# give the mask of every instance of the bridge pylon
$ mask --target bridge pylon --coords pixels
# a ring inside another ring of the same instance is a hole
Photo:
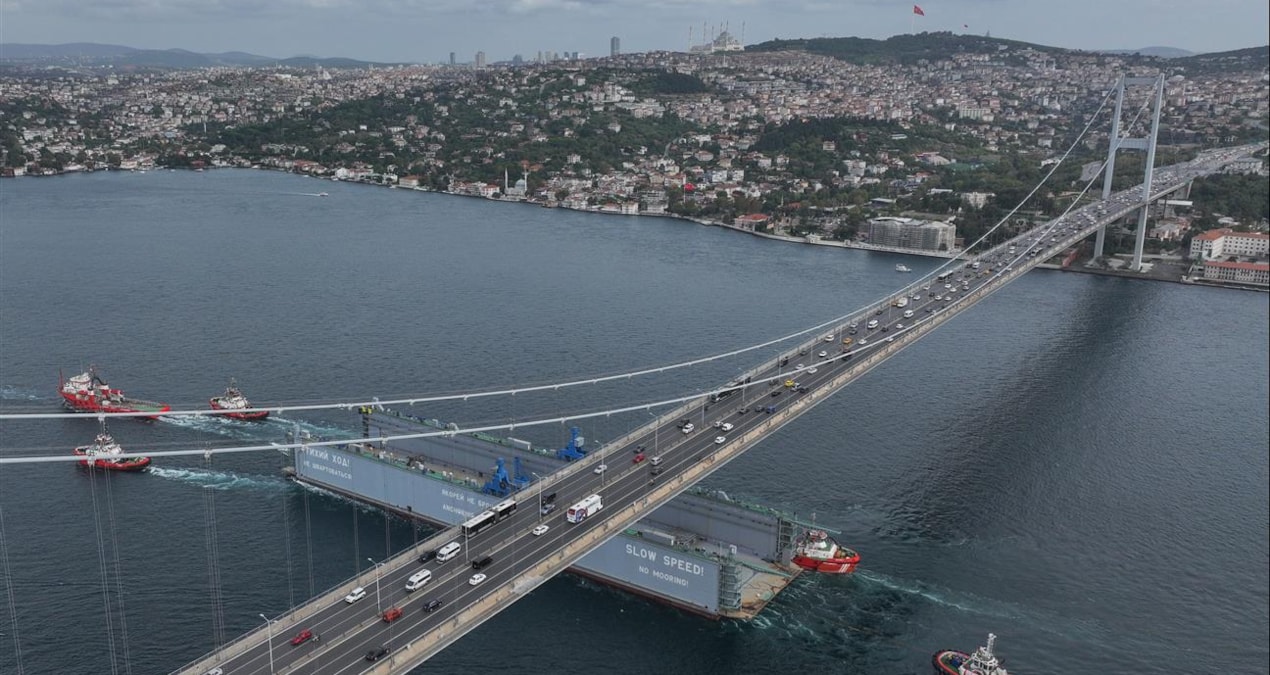
[[[1145,149],[1147,153],[1144,170],[1143,197],[1138,220],[1133,261],[1130,269],[1140,272],[1145,241],[1146,225],[1149,209],[1155,156],[1164,89],[1164,74],[1153,77],[1120,77],[1115,87],[1116,91],[1115,109],[1109,136],[1108,156],[1104,170],[1102,198],[1106,199],[1111,195],[1117,151],[1124,149]],[[1154,87],[1154,97],[1150,135],[1144,138],[1120,137],[1121,114],[1126,86],[1148,86]],[[1106,231],[1105,224],[1096,231],[1094,260],[1102,259],[1104,253]]]

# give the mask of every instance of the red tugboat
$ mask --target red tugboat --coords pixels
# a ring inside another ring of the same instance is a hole
[[[230,383],[223,395],[209,399],[212,409],[227,411],[223,416],[241,420],[252,421],[265,419],[268,415],[269,411],[240,412],[251,408],[251,404],[237,387],[235,382],[231,379]]]
[[[932,660],[935,672],[939,675],[1009,675],[993,652],[996,635],[989,633],[986,646],[981,646],[972,655],[956,650],[943,650],[935,653]]]
[[[120,389],[112,388],[100,377],[96,374],[95,368],[90,367],[89,371],[63,380],[59,372],[60,386],[59,392],[68,408],[90,412],[151,412],[156,414],[146,416],[151,419],[155,419],[162,413],[170,411],[170,405],[151,401],[127,398]]]
[[[841,546],[823,530],[809,530],[795,554],[791,562],[807,570],[833,574],[847,574],[853,572],[860,559],[859,554],[848,548]]]
[[[141,471],[151,464],[151,457],[121,457],[124,451],[108,432],[103,424],[101,432],[97,436],[92,444],[74,448],[74,454],[85,457],[77,462],[81,467],[90,467],[107,470],[118,471]]]

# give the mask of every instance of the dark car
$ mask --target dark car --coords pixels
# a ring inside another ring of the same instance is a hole
[[[805,394],[809,392],[809,388],[805,386],[801,386],[797,388],[797,392],[801,394]]]
[[[418,559],[418,563],[426,563],[436,558],[437,553],[436,550],[430,550],[423,553]]]
[[[780,395],[782,390],[781,389],[777,389],[773,391],[772,391],[770,395],[772,397],[776,397]]]
[[[424,605],[422,609],[423,613],[430,613],[438,609],[443,605],[443,601],[439,599],[433,599]]]
[[[655,466],[651,468],[650,475],[655,476],[662,474],[662,467]]]
[[[479,570],[484,568],[491,564],[493,560],[492,556],[486,556],[472,562],[472,568],[475,570]]]
[[[381,645],[380,647],[371,650],[366,653],[365,658],[366,661],[376,661],[385,656],[389,653],[390,649],[388,645]]]
[[[553,492],[544,496],[541,500],[545,503],[550,504],[554,502],[557,496],[557,492]]]

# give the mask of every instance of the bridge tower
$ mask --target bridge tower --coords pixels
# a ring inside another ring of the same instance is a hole
[[[1144,172],[1143,197],[1138,220],[1133,261],[1130,269],[1140,272],[1144,246],[1152,185],[1153,170],[1164,88],[1164,74],[1154,78],[1121,76],[1116,85],[1116,96],[1115,109],[1110,132],[1108,155],[1105,168],[1102,198],[1107,199],[1112,191],[1116,152],[1122,149],[1145,149],[1147,153]],[[1120,126],[1123,101],[1126,86],[1154,86],[1154,101],[1150,134],[1147,138],[1120,138]],[[1106,233],[1106,225],[1097,230],[1095,243],[1094,260],[1103,258]]]

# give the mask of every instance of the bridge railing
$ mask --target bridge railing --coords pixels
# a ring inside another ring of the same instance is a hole
[[[375,583],[377,576],[401,567],[402,562],[413,558],[421,549],[434,548],[454,540],[458,528],[451,528],[441,531],[425,541],[416,544],[381,564],[386,569],[377,571],[374,567],[347,579],[303,603],[292,608],[268,623],[288,626],[296,625],[347,595],[356,587],[366,588]],[[223,645],[205,654],[186,666],[173,672],[200,675],[217,666],[244,653],[269,636],[271,628],[262,627],[254,629]]]

